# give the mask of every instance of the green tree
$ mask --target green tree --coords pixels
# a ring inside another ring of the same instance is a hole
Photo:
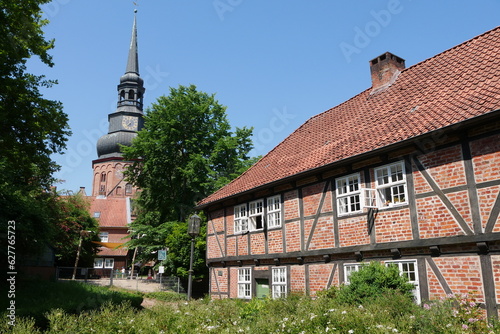
[[[49,189],[54,182],[53,173],[60,168],[50,157],[52,153],[62,153],[66,146],[67,138],[70,134],[67,115],[63,112],[61,102],[44,99],[39,89],[51,87],[55,82],[27,72],[26,63],[29,58],[38,57],[46,66],[53,66],[52,57],[47,53],[53,46],[53,40],[45,40],[42,28],[48,21],[42,19],[40,6],[50,0],[32,0],[20,1],[0,0],[0,81],[0,227],[7,232],[6,222],[14,220],[16,228],[16,250],[18,259],[25,254],[32,254],[47,243],[54,231],[50,223],[50,207],[54,195]]]
[[[253,147],[251,142],[252,128],[237,128],[233,133],[226,117],[226,107],[218,103],[214,96],[197,90],[193,84],[188,87],[170,88],[170,96],[162,96],[146,111],[144,128],[139,132],[131,147],[123,147],[125,159],[136,161],[127,173],[128,179],[142,189],[138,200],[138,217],[132,224],[133,233],[141,238],[130,240],[130,247],[142,246],[144,257],[152,257],[151,253],[168,245],[170,254],[178,259],[171,263],[170,272],[180,275],[187,272],[173,267],[186,267],[186,251],[189,255],[189,242],[180,245],[172,240],[184,240],[186,219],[193,211],[195,203],[236,177],[249,167],[255,160],[247,155]],[[203,237],[199,237],[197,243],[201,246]]]
[[[54,212],[53,218],[56,231],[51,244],[55,251],[57,264],[60,266],[74,266],[80,236],[82,236],[82,245],[79,262],[79,266],[91,266],[95,255],[99,246],[91,241],[99,241],[98,232],[98,222],[89,214],[89,204],[81,194],[62,196],[56,198],[53,208]]]

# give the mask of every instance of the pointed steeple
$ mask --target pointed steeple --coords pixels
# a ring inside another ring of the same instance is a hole
[[[137,9],[135,9],[134,12],[134,21],[132,31],[131,43],[130,44],[127,64],[125,73],[135,73],[139,75],[138,51],[137,42],[137,32],[136,17]]]
[[[143,100],[145,89],[143,80],[139,75],[138,53],[137,42],[137,31],[136,14],[134,14],[134,19],[126,69],[125,73],[120,78],[120,82],[117,87],[118,95],[117,109],[113,113],[109,114],[109,128],[108,133],[100,138],[97,143],[97,147],[98,159],[111,158],[122,158],[121,146],[130,146],[133,140],[137,135],[137,131],[141,130],[143,123]],[[133,13],[137,13],[136,9]]]

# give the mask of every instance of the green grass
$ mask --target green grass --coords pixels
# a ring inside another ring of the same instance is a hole
[[[17,318],[33,318],[37,326],[42,328],[48,326],[48,320],[45,314],[54,309],[59,309],[69,314],[77,314],[83,311],[98,309],[103,305],[107,303],[120,304],[123,302],[128,301],[131,307],[139,308],[143,298],[140,296],[132,293],[121,291],[115,291],[107,287],[97,286],[75,282],[23,281],[19,281],[16,287],[15,305]],[[5,310],[7,306],[2,305],[2,310]],[[5,299],[3,303],[7,302]]]
[[[322,294],[315,299],[295,294],[283,299],[256,299],[248,301],[227,299],[221,300],[212,300],[208,298],[186,302],[184,296],[166,292],[144,294],[138,293],[130,294],[131,298],[115,299],[102,297],[111,294],[122,293],[112,289],[97,287],[88,287],[71,284],[67,286],[47,286],[45,300],[52,299],[51,294],[54,287],[62,291],[71,286],[75,289],[65,294],[78,299],[81,293],[87,296],[100,293],[104,296],[93,298],[102,301],[99,305],[91,303],[83,308],[76,302],[58,299],[65,308],[52,301],[44,305],[46,310],[51,309],[45,313],[47,323],[42,331],[33,320],[18,316],[16,327],[8,329],[18,334],[49,333],[147,333],[155,334],[162,333],[188,334],[197,333],[289,333],[300,334],[331,333],[367,333],[372,334],[405,333],[413,334],[458,333],[500,333],[500,324],[496,323],[488,324],[481,309],[472,296],[450,296],[442,300],[416,305],[406,296],[395,292],[365,299],[362,304],[351,305],[329,293]],[[145,296],[168,302],[159,304],[151,309],[141,309],[133,306],[132,301]],[[0,326],[0,332],[9,328]]]

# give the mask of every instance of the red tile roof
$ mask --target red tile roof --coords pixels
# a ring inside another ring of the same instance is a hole
[[[126,256],[128,253],[128,249],[123,247],[124,248],[112,249],[104,247],[101,247],[97,254],[97,256]]]
[[[374,94],[368,89],[339,105],[311,118],[238,178],[198,203],[198,209],[210,204],[295,175],[309,171],[403,141],[500,109],[500,26],[487,32],[426,60],[404,69],[394,83],[386,89]]]
[[[128,225],[127,198],[111,198],[87,197],[90,201],[90,214],[94,217],[94,212],[100,212],[100,217],[98,218],[99,226],[102,227],[125,227]]]

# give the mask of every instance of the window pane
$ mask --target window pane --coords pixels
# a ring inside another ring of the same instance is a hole
[[[338,179],[337,182],[337,192],[339,195],[344,194],[347,192],[347,184],[346,179]]]
[[[388,175],[388,171],[386,168],[383,168],[376,170],[376,176],[378,185],[382,185],[388,183],[389,181]]]
[[[351,203],[350,204],[351,208],[351,212],[358,211],[362,210],[361,209],[360,204],[360,196],[358,195],[353,196],[349,197]]]
[[[343,197],[338,199],[338,204],[339,214],[344,214],[348,212],[348,207],[347,203],[348,199],[347,197]]]
[[[405,196],[404,185],[399,185],[391,188],[392,190],[392,201],[395,203],[401,202],[405,202]]]
[[[395,182],[403,180],[403,169],[402,164],[399,164],[391,166],[391,176],[392,182]]]
[[[353,176],[349,178],[349,191],[351,192],[358,191],[359,189],[358,177],[357,176]]]

